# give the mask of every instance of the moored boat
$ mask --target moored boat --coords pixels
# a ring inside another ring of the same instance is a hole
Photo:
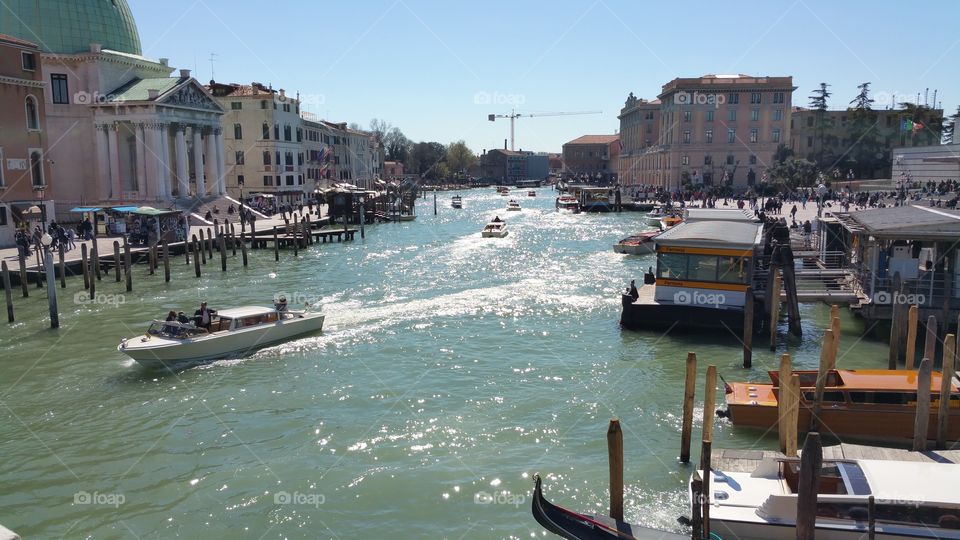
[[[621,240],[613,246],[614,252],[624,254],[639,255],[655,253],[656,249],[655,243],[653,239],[659,234],[659,231],[652,231],[636,235],[630,236]]]
[[[683,220],[682,217],[670,215],[661,218],[659,222],[659,226],[664,230],[668,229],[684,221]]]
[[[508,231],[506,222],[498,217],[495,217],[492,221],[487,224],[481,232],[481,236],[484,238],[501,238],[506,237],[509,231]]]
[[[960,539],[960,496],[954,487],[960,480],[960,466],[954,463],[910,461],[846,460],[829,459],[822,462],[817,489],[815,532],[818,540],[850,540],[868,538],[871,518],[876,532],[870,536],[879,539],[934,538]],[[729,472],[713,469],[707,491],[710,495],[710,530],[721,538],[737,538],[743,540],[783,540],[796,538],[796,523],[800,470],[799,458],[764,458],[753,472]],[[875,500],[872,514],[868,509]]]
[[[454,195],[451,200],[451,204],[452,208],[457,209],[462,209],[463,207],[462,201],[462,197],[458,195]]]
[[[246,306],[216,311],[211,318],[209,328],[203,328],[191,323],[182,323],[174,321],[153,321],[145,335],[122,340],[117,349],[148,369],[171,368],[187,364],[235,356],[243,356],[268,345],[289,340],[299,335],[322,330],[325,314],[255,306]]]
[[[909,370],[832,370],[826,375],[822,405],[819,416],[823,431],[841,437],[894,442],[902,442],[912,439],[916,413],[917,387],[917,372]],[[772,383],[767,384],[743,382],[730,383],[726,396],[727,414],[734,425],[753,427],[767,430],[776,428],[778,420],[778,399],[780,395],[779,372],[769,371]],[[799,415],[800,432],[804,432],[810,424],[818,371],[793,371],[798,376],[801,388]],[[933,437],[937,432],[937,418],[941,380],[939,371],[931,374],[931,401],[928,432]],[[951,441],[960,441],[960,422],[950,422],[946,438]],[[952,383],[949,406],[952,411],[960,407],[960,394]]]
[[[512,199],[508,201],[507,208],[508,211],[521,211],[522,209],[520,205],[516,200]]]

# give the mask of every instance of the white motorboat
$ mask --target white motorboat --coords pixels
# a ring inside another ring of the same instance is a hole
[[[865,460],[826,460],[821,467],[817,501],[816,534],[817,540],[866,539],[868,531],[868,501],[871,496],[875,499],[874,522],[877,539],[936,538],[960,539],[960,495],[955,488],[960,479],[960,465],[951,463]],[[795,458],[764,459],[753,473],[710,471],[710,530],[723,538],[754,540],[794,539],[799,483],[799,460]]]
[[[508,211],[521,211],[522,209],[520,205],[516,200],[512,199],[508,201],[507,208]]]
[[[484,238],[503,238],[507,236],[508,232],[506,222],[497,218],[487,224],[481,232],[481,236]]]
[[[462,209],[463,207],[462,201],[462,197],[458,195],[456,195],[452,197],[451,204],[452,208],[457,209]]]
[[[573,211],[579,210],[579,200],[574,196],[568,195],[564,195],[557,198],[556,204],[558,209]]]
[[[655,206],[653,210],[646,214],[645,213],[644,219],[647,224],[656,227],[660,227],[661,223],[659,222],[668,214],[664,211],[663,207],[658,205],[659,206]]]
[[[172,321],[153,321],[145,335],[122,340],[117,349],[148,369],[169,368],[187,364],[235,356],[242,356],[265,346],[289,340],[299,335],[322,330],[325,314],[307,311],[279,310],[273,308],[254,306],[246,306],[215,311],[209,330],[199,327],[192,323],[180,323]]]
[[[659,231],[652,231],[628,237],[621,240],[613,246],[614,252],[624,254],[639,255],[656,253],[656,246],[653,238],[659,234]]]

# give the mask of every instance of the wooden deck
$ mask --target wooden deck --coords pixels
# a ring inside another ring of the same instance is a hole
[[[960,463],[960,450],[934,450],[922,452],[915,452],[904,449],[889,448],[842,443],[837,445],[823,447],[823,459],[862,459],[892,461],[938,462],[939,463]],[[783,457],[782,453],[776,451],[760,450],[723,449],[712,453],[711,465],[713,469],[728,472],[750,472],[754,471],[762,459]]]

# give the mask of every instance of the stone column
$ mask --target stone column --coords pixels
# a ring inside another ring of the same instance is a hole
[[[116,122],[108,125],[108,140],[110,173],[110,183],[111,189],[110,196],[113,200],[122,198],[122,185],[119,154],[119,136],[118,132],[119,126]]]
[[[96,193],[99,199],[105,200],[109,199],[112,185],[111,180],[108,131],[111,127],[107,124],[98,123],[95,127],[96,134],[95,139],[95,145],[97,164]]]
[[[135,150],[135,157],[136,161],[135,166],[136,188],[142,200],[147,197],[146,156],[145,125],[141,122],[134,124]]]
[[[188,151],[185,137],[186,125],[179,123],[176,127],[176,146],[175,150],[176,158],[176,170],[178,185],[178,197],[183,198],[189,197]]]
[[[218,157],[216,145],[216,140],[213,129],[214,128],[208,127],[204,129],[205,141],[205,156],[206,154],[205,169],[206,179],[209,183],[209,189],[211,194],[219,194],[218,177]]]
[[[217,180],[218,194],[222,196],[226,194],[226,178],[225,180],[226,170],[225,149],[223,135],[223,130],[220,126],[214,129],[215,145],[217,161]]]
[[[192,150],[194,159],[194,173],[196,185],[196,196],[201,197],[206,196],[206,191],[204,178],[203,161],[203,147],[201,135],[201,127],[195,125],[191,127],[193,142],[193,146]]]
[[[165,123],[161,123],[157,125],[158,135],[158,181],[159,185],[158,192],[160,197],[164,199],[168,199],[172,198],[172,191],[171,180],[173,176],[175,165],[171,156],[171,152],[169,140],[169,124]]]
[[[141,193],[144,193],[146,198],[151,200],[160,198],[157,164],[159,157],[158,148],[158,136],[157,125],[153,123],[143,125],[144,135],[142,141],[144,152],[144,184],[140,186]]]

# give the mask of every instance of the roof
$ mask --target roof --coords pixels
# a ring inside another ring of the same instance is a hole
[[[619,135],[616,134],[612,135],[584,135],[565,144],[609,144],[618,140],[619,140]]]
[[[161,77],[159,78],[135,79],[123,86],[113,92],[108,100],[110,102],[139,101],[150,101],[149,95],[150,90],[156,90],[162,95],[189,79],[177,77]]]
[[[752,249],[759,244],[763,225],[759,223],[749,223],[718,221],[698,221],[694,222],[684,222],[669,229],[656,237],[657,246],[698,247],[704,247],[724,249]]]
[[[729,221],[749,223],[754,223],[758,221],[745,210],[731,209],[697,208],[689,208],[684,211],[684,220],[689,222],[704,221]]]
[[[0,42],[3,42],[23,47],[38,49],[40,47],[33,42],[17,38],[16,37],[0,33]]]
[[[955,487],[960,480],[960,466],[951,463],[875,460],[855,460],[864,473],[871,489],[871,494],[877,500],[897,501],[901,503],[912,502],[958,504],[958,498]]]
[[[251,306],[242,306],[240,307],[218,310],[217,310],[216,314],[221,317],[230,318],[240,318],[261,315],[271,313],[276,311],[276,309],[271,307]]]
[[[105,48],[140,55],[142,51],[136,23],[126,0],[7,0],[0,11],[0,33],[37,43],[44,52],[58,54],[90,53],[90,45],[96,43]]]
[[[954,239],[960,235],[960,211],[920,206],[900,206],[902,207],[875,209],[836,215],[837,219],[849,230],[887,239]]]

